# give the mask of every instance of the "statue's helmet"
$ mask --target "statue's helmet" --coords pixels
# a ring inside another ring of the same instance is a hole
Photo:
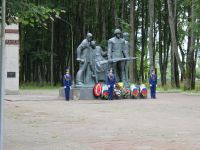
[[[96,46],[96,41],[92,40],[94,41],[91,41],[91,46]]]
[[[92,49],[95,49],[96,47],[96,40],[95,42],[94,40],[90,42]]]
[[[128,41],[129,39],[129,33],[125,32],[123,34],[123,38]]]
[[[86,37],[88,40],[89,41],[93,40],[92,39],[93,34],[92,36],[92,34],[88,32]]]
[[[114,34],[116,35],[117,34],[121,34],[121,30],[119,29],[115,29]]]
[[[129,36],[129,33],[125,32],[123,33],[123,37],[128,36]]]
[[[91,33],[87,33],[87,37],[92,37],[92,34]]]

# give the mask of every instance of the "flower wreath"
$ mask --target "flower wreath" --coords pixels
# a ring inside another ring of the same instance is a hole
[[[126,98],[131,95],[129,94],[131,93],[129,88],[125,88],[122,90],[122,94],[124,98]]]

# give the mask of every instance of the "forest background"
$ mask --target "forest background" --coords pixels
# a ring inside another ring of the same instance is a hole
[[[74,78],[80,64],[76,60],[76,49],[87,33],[91,32],[98,44],[106,51],[107,47],[107,40],[113,36],[113,32],[115,28],[120,28],[124,32],[130,33],[130,56],[139,58],[130,64],[130,82],[143,83],[148,82],[148,72],[151,66],[156,66],[159,80],[159,85],[165,88],[169,87],[178,88],[182,88],[188,90],[200,89],[199,81],[200,77],[200,61],[198,61],[200,54],[200,47],[199,43],[200,31],[200,0],[109,0],[7,0],[6,20],[8,24],[13,23],[19,23],[20,45],[20,86],[34,84],[41,86],[48,85],[62,85],[62,77],[65,72],[65,67],[70,66]]]

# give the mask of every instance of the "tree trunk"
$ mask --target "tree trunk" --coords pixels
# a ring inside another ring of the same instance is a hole
[[[122,0],[122,4],[121,13],[121,19],[124,20],[125,8],[125,0]]]
[[[182,61],[183,66],[185,66],[185,53],[183,49],[182,48],[181,44],[179,44],[179,48],[181,53]],[[183,82],[183,73],[181,71],[181,82]]]
[[[175,56],[174,58],[174,74],[175,78],[174,76],[175,80],[175,86],[178,88],[180,88],[179,75],[178,64]]]
[[[177,62],[181,70],[181,72],[185,73],[183,72],[185,72],[184,66],[183,66],[179,55],[178,50],[177,42],[175,32],[176,34],[175,27],[175,20],[172,9],[173,8],[172,6],[172,2],[171,0],[167,0],[168,4],[169,20],[170,29],[171,37],[172,51],[175,55]]]
[[[189,31],[188,42],[188,51],[187,55],[186,70],[187,68],[186,73],[186,81],[185,88],[186,90],[190,90],[195,88],[195,73],[196,67],[194,50],[195,48],[195,34],[194,29],[190,29]],[[192,0],[191,12],[191,16],[192,20],[191,19],[192,24],[195,24],[196,20],[195,11],[195,0]],[[188,17],[190,17],[189,15]]]
[[[143,82],[144,80],[144,62],[145,50],[146,40],[144,39],[146,39],[145,35],[146,37],[145,32],[145,18],[144,14],[146,13],[142,13],[142,30],[141,28],[142,32],[142,36],[141,40],[142,48],[141,55],[141,59],[140,63],[141,61],[140,66],[140,81]],[[144,5],[144,0],[142,0],[142,12],[144,12],[144,7],[145,3]]]
[[[198,55],[198,48],[196,48],[195,53],[195,58],[194,62],[195,62],[193,67],[194,69],[194,74],[192,80],[192,88],[195,89],[196,73],[197,69],[196,71],[196,66]],[[197,37],[196,44],[197,45],[199,45],[199,37]]]
[[[175,87],[175,67],[174,69],[175,63],[174,61],[175,59],[174,53],[171,47],[171,86],[174,87]]]
[[[158,47],[159,51],[158,49],[159,53],[159,63],[160,69],[161,79],[161,83],[163,87],[165,85],[164,80],[163,64],[163,47],[162,43],[163,39],[162,24],[161,20],[162,20],[161,5],[161,1],[159,0],[159,2],[158,0],[159,4],[158,2],[159,6],[158,10],[159,8],[158,14],[159,12],[158,19],[158,24],[159,38],[159,45]]]
[[[25,81],[25,71],[24,56],[24,38],[25,34],[24,31],[25,31],[22,24],[20,22],[19,27],[19,40],[20,42],[19,47],[20,45],[19,52],[20,60],[20,64],[19,71],[20,69],[19,74],[19,79],[20,83],[24,83]]]
[[[175,84],[177,88],[180,88],[179,76],[179,72],[178,65],[176,57],[174,57],[174,70],[175,74],[174,72],[175,78],[174,76],[175,80]],[[175,22],[175,34],[177,42],[177,49],[178,47],[178,42],[177,27],[177,10],[176,12],[177,8],[177,0],[174,0],[174,5],[173,3],[174,7],[174,11],[173,11]]]
[[[154,0],[149,0],[149,15],[150,23],[149,38],[149,43],[148,48],[149,46],[149,53],[150,65],[151,69],[153,67],[155,67],[154,60],[154,51],[153,47],[154,35],[153,37],[154,33],[154,26],[153,28],[154,22]]]
[[[130,38],[130,57],[136,57],[135,39],[135,0],[131,0],[131,9],[130,14],[131,12],[130,17],[131,31]],[[131,82],[136,82],[137,80],[137,75],[136,60],[132,61],[131,60],[129,67],[130,65],[129,70],[129,78]]]
[[[96,37],[97,37],[98,36],[98,40],[99,39],[103,38],[101,37],[103,36],[100,34],[101,32],[100,31],[101,27],[99,22],[101,21],[101,16],[99,15],[100,13],[100,0],[96,0],[96,12],[95,10],[96,17],[95,15],[96,19],[95,25],[97,29],[98,29],[100,30],[96,30],[95,38]],[[101,36],[99,36],[98,35],[101,35]]]
[[[102,13],[103,11],[102,16],[102,39],[105,40],[106,38],[106,19],[104,14],[106,13],[105,7],[102,7]],[[103,2],[103,4],[104,4],[104,3]]]
[[[162,57],[161,68],[162,68],[161,71],[161,80],[162,86],[165,86],[166,85],[166,81],[167,77],[166,78],[167,73],[168,59],[169,54],[170,38],[169,28],[168,23],[169,25],[168,20],[168,13],[165,12],[168,12],[167,3],[165,0],[164,9],[164,13],[165,11],[164,17],[163,36],[162,35],[163,43],[163,52],[159,52],[161,53],[158,55],[162,55],[159,57]],[[159,35],[162,34],[162,30],[161,32],[160,30],[161,34],[160,32]]]
[[[112,0],[112,7],[113,15],[115,27],[116,28],[120,27],[119,26],[117,13],[116,2],[115,0]]]

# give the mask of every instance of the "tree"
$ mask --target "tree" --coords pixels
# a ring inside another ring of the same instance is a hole
[[[185,73],[183,72],[185,72],[184,65],[183,67],[178,51],[178,49],[176,36],[175,32],[176,34],[175,25],[175,14],[173,13],[173,9],[172,0],[167,0],[168,4],[169,19],[169,23],[170,29],[171,39],[172,53],[174,54],[178,64],[181,70],[181,72]]]
[[[161,81],[162,86],[165,86],[167,82],[166,83],[167,69],[168,64],[169,48],[170,38],[168,22],[168,11],[167,4],[166,0],[164,4],[163,5],[161,0],[160,0],[159,3],[159,8],[158,6],[159,13],[158,11],[159,16],[158,20],[159,40],[158,53],[159,51],[159,63],[160,67]],[[164,9],[163,13],[162,10],[162,9]]]
[[[195,74],[196,70],[195,53],[195,44],[196,38],[194,28],[193,30],[190,26],[189,32],[188,45],[187,55],[186,70],[186,76],[185,89],[189,90],[190,89],[195,89]],[[194,24],[196,23],[196,19],[195,10],[196,0],[192,0],[191,7],[191,13],[188,14],[190,14],[189,17],[191,17],[191,23]]]
[[[131,27],[130,42],[130,56],[132,57],[136,57],[136,53],[135,40],[135,0],[131,0],[130,5],[131,6],[130,11],[130,23]],[[129,72],[130,76],[129,74],[130,78],[130,81],[136,82],[137,80],[137,64],[135,59],[133,62],[130,62]]]
[[[154,58],[154,49],[153,44],[154,38],[153,34],[154,36],[154,27],[153,29],[154,21],[154,0],[149,0],[149,18],[150,22],[149,37],[149,48],[148,46],[149,50],[149,56],[150,64],[150,68],[155,67]]]
[[[142,0],[141,12],[142,22],[141,28],[142,32],[141,30],[142,34],[141,43],[142,44],[141,47],[141,53],[140,68],[140,81],[143,82],[144,80],[145,63],[145,55],[147,52],[146,53],[147,47],[147,39],[148,35],[147,37],[148,29],[148,9],[147,2],[146,0]]]

